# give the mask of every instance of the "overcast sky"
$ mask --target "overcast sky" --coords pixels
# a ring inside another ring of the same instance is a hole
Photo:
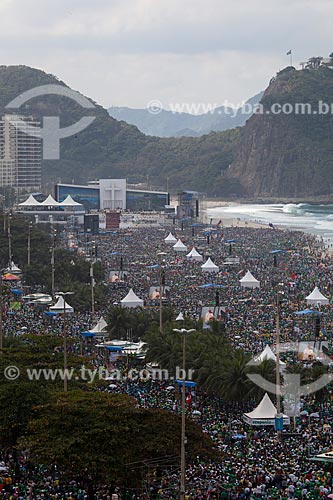
[[[0,0],[0,64],[10,65],[23,64],[35,67],[56,75],[66,83],[106,107],[113,105],[145,108],[151,100],[158,99],[165,108],[174,103],[196,103],[223,104],[226,100],[235,106],[265,88],[273,75],[288,64],[287,50],[292,49],[295,64],[317,54],[327,57],[333,50],[332,28],[333,0]]]

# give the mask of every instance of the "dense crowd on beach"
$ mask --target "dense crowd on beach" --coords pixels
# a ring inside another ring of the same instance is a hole
[[[226,333],[234,346],[252,354],[261,353],[266,344],[274,345],[277,288],[281,302],[281,342],[313,339],[314,329],[313,318],[295,316],[295,312],[307,308],[306,298],[316,286],[331,300],[333,291],[332,261],[312,236],[299,232],[281,231],[276,229],[239,227],[230,228],[193,226],[188,228],[144,228],[121,230],[111,236],[94,236],[98,257],[103,262],[105,269],[105,281],[109,287],[108,303],[92,317],[89,313],[74,313],[66,318],[67,335],[72,341],[69,348],[79,353],[81,346],[81,332],[92,328],[100,316],[106,316],[111,305],[119,305],[131,287],[146,306],[158,307],[159,300],[149,297],[149,289],[159,289],[161,268],[164,273],[167,293],[163,299],[163,304],[172,306],[176,315],[180,312],[194,319],[200,319],[202,307],[215,311],[217,289]],[[245,426],[241,415],[254,407],[249,403],[227,403],[216,396],[198,391],[192,393],[186,409],[188,417],[196,421],[211,437],[222,454],[223,460],[219,463],[203,463],[199,460],[187,464],[186,479],[188,498],[199,499],[219,498],[244,499],[330,498],[333,493],[332,477],[326,464],[310,461],[309,457],[330,448],[333,435],[333,406],[330,400],[320,404],[310,397],[302,400],[302,416],[295,421],[295,429],[278,442],[274,428],[258,428]],[[144,493],[118,491],[115,485],[104,485],[97,487],[87,480],[86,485],[75,481],[65,485],[60,472],[55,469],[32,468],[24,457],[16,458],[8,455],[3,457],[3,487],[0,498],[19,499],[111,499],[113,494],[125,499],[148,498]],[[29,304],[12,314],[4,307],[3,330],[6,336],[19,336],[23,334],[62,334],[63,320],[60,316],[46,317],[43,311]],[[181,412],[177,390],[168,389],[168,382],[138,381],[127,383],[118,382],[108,389],[110,393],[125,392],[134,397],[138,405],[145,408],[159,407],[177,413]],[[147,484],[146,495],[165,500],[178,498],[179,484],[179,471],[171,466],[163,475]],[[320,339],[330,342],[333,323],[332,305],[321,306]],[[163,240],[170,230],[187,245],[187,252],[177,252]],[[253,289],[241,287],[239,281],[248,269],[260,283],[260,288]],[[201,266],[209,256],[220,269],[215,273],[202,272]],[[185,256],[194,245],[204,260],[199,262]],[[85,354],[96,354],[96,363],[102,362],[91,340]],[[240,263],[229,265],[230,257],[237,257]],[[84,242],[79,240],[79,247],[84,248]]]

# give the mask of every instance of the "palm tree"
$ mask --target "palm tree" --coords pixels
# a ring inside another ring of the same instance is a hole
[[[256,374],[260,375],[263,379],[275,385],[276,379],[276,365],[274,361],[269,359],[264,359],[258,366],[248,365],[247,373]],[[267,391],[258,385],[251,381],[252,386],[250,389],[250,393],[254,398],[257,401],[261,400],[264,395]]]
[[[110,333],[110,338],[126,339],[127,331],[132,327],[131,314],[128,309],[120,307],[112,307],[108,315],[107,321],[108,325],[108,329]]]
[[[225,359],[220,361],[219,365],[212,372],[207,381],[207,386],[222,396],[229,401],[242,401],[248,398],[251,383],[247,376],[247,365],[250,359],[250,355],[245,355],[243,351],[238,349],[233,352],[233,354]]]

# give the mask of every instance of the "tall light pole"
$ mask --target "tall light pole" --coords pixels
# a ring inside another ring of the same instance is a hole
[[[90,270],[91,286],[91,310],[93,317],[95,313],[95,304],[94,289],[95,285],[94,274],[95,252],[95,242],[93,241],[92,240],[91,245],[92,245],[91,250]]]
[[[165,288],[165,270],[163,266],[164,261],[163,259],[161,263],[159,266],[160,271],[159,276],[159,327],[161,334],[163,331],[163,296]],[[163,256],[168,255],[164,252],[158,252],[157,256]]]
[[[276,400],[277,416],[276,414],[277,422],[277,437],[280,442],[282,438],[281,424],[280,426],[281,418],[283,419],[283,415],[281,415],[281,387],[280,364],[280,304],[279,281],[278,269],[277,254],[281,252],[279,250],[271,252],[274,257],[273,266],[276,271],[275,275],[276,283],[275,281],[276,293],[276,352]]]
[[[28,229],[28,233],[27,250],[27,265],[30,266],[31,264],[31,235],[32,223],[33,222],[29,221]]]
[[[280,368],[280,301],[279,292],[277,288],[277,298],[276,296],[277,303],[276,326],[276,387],[277,409],[277,418],[281,418],[281,391]],[[279,429],[277,433],[278,440],[281,440],[281,430]]]
[[[3,344],[3,283],[2,274],[3,270],[1,270],[0,273],[0,355],[2,354]]]
[[[56,230],[52,228],[51,237],[51,294],[52,298],[54,298],[55,292],[55,240]]]
[[[56,294],[63,297],[63,349],[64,353],[63,358],[63,366],[64,374],[63,372],[64,388],[65,394],[68,390],[67,369],[67,341],[66,320],[66,301],[65,297],[68,295],[73,295],[74,292],[73,292],[67,291],[69,292],[59,292]]]
[[[183,336],[183,341],[182,345],[183,349],[183,368],[182,391],[182,398],[181,405],[182,409],[181,424],[181,452],[180,491],[180,500],[185,500],[185,472],[186,468],[185,453],[186,436],[185,417],[185,395],[186,363],[186,334],[192,333],[196,331],[195,329],[190,329],[188,330],[183,328],[181,329],[173,329],[174,332],[179,333]],[[177,318],[177,321],[182,321],[184,318],[182,314],[180,313]]]
[[[11,268],[12,258],[12,242],[11,237],[12,239],[11,230],[11,220],[12,216],[11,212],[9,212],[8,217],[8,249],[9,263],[8,267]]]

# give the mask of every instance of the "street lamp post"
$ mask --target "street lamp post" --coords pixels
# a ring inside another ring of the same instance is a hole
[[[276,416],[278,424],[277,431],[277,437],[280,442],[282,438],[282,433],[280,423],[280,421],[283,416],[281,413],[281,386],[280,363],[280,299],[279,280],[278,267],[277,254],[281,252],[278,250],[272,252],[274,257],[273,263],[273,267],[275,271],[275,283],[272,284],[276,286],[276,323],[275,321],[276,328],[276,402],[277,414]]]
[[[11,225],[11,220],[12,216],[11,212],[9,212],[8,217],[8,246],[9,262],[9,266],[7,267],[11,268],[12,258],[12,244]]]
[[[163,266],[166,260],[162,259],[162,261],[160,265],[159,266],[160,273],[159,274],[159,328],[161,333],[163,333],[163,298],[165,287],[165,270]],[[168,255],[164,252],[158,252],[157,255],[161,257]]]
[[[279,291],[277,288],[277,302],[276,325],[276,388],[277,410],[277,417],[281,419],[281,388],[280,365],[280,300]],[[278,440],[281,440],[282,437],[280,428],[279,430],[278,428],[277,433]]]
[[[94,241],[90,243],[92,243],[91,254],[90,270],[91,286],[91,310],[93,317],[95,313],[95,304],[94,289],[95,285],[94,274],[95,252],[95,243]]]
[[[0,354],[2,354],[3,344],[3,286],[2,271],[1,269],[0,276]]]
[[[27,265],[30,266],[31,264],[31,235],[32,223],[30,220],[28,227],[28,234],[27,251]]]
[[[55,290],[55,238],[56,232],[53,228],[52,230],[51,237],[51,294],[52,298],[54,298]]]
[[[180,470],[180,500],[185,500],[185,471],[186,467],[185,454],[186,434],[185,411],[185,381],[186,377],[185,373],[186,367],[186,334],[188,334],[197,331],[194,329],[190,329],[188,330],[183,328],[181,329],[173,329],[174,332],[182,334],[183,338],[182,348],[183,352],[183,365],[182,396],[181,406],[182,408],[181,431],[181,465]],[[184,319],[183,315],[180,313],[177,318],[178,322]]]
[[[69,292],[59,292],[56,294],[63,297],[63,349],[64,353],[63,362],[63,366],[64,374],[63,372],[64,382],[64,392],[66,393],[68,390],[67,368],[67,341],[66,320],[66,302],[65,297],[68,295],[73,295],[74,292],[73,292],[67,291]]]

